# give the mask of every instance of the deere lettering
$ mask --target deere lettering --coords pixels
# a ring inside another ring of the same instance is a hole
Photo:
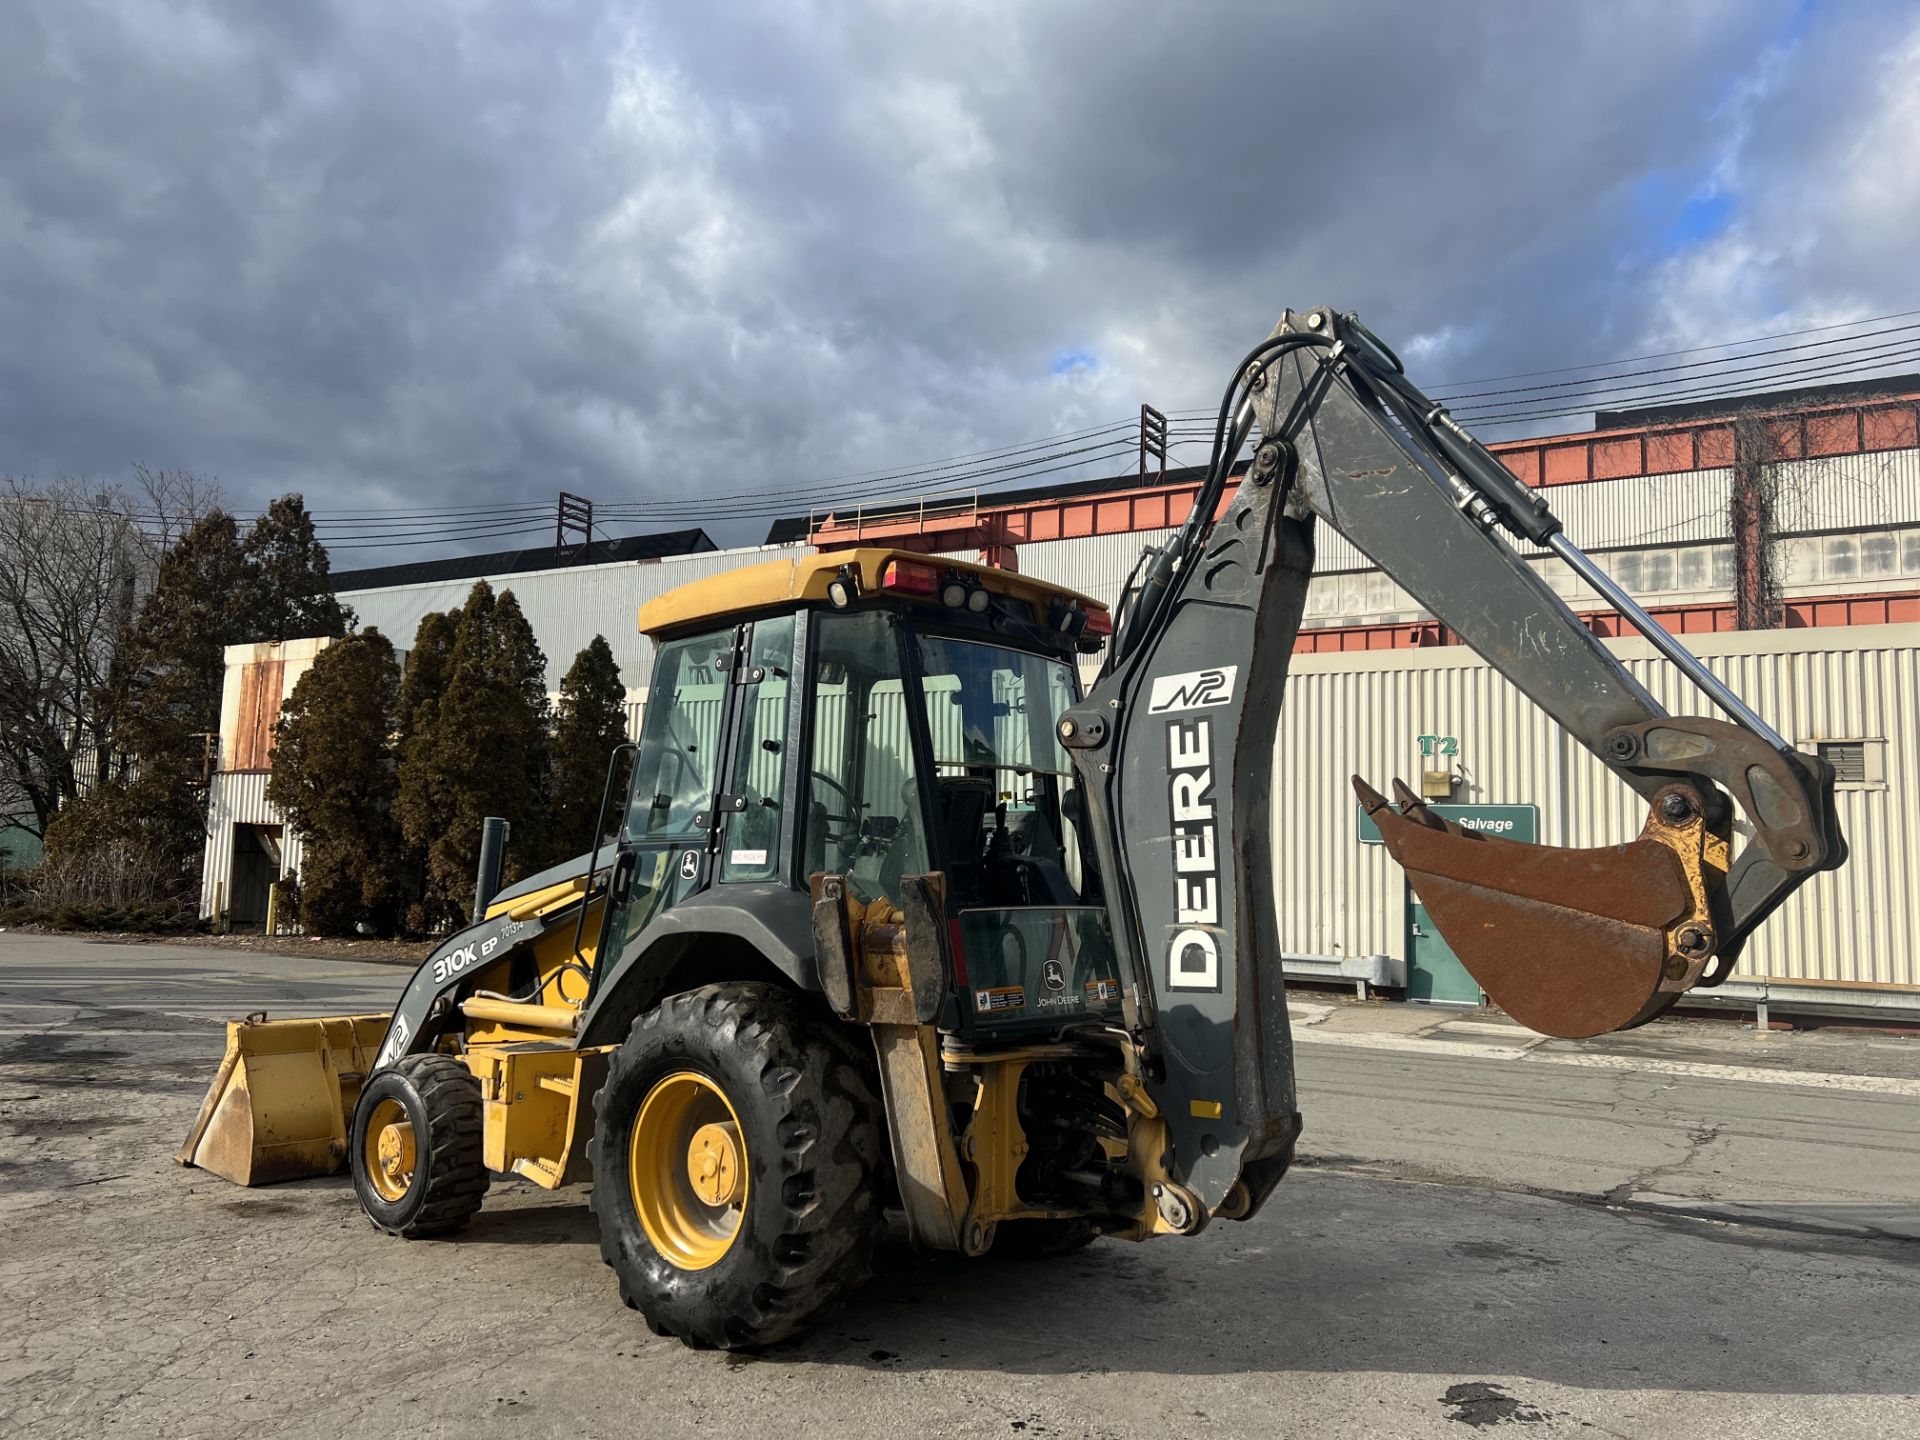
[[[1177,920],[1181,928],[1175,932],[1169,946],[1167,988],[1174,990],[1220,990],[1219,943],[1220,893],[1215,814],[1212,800],[1211,721],[1206,718],[1168,722],[1169,784]]]

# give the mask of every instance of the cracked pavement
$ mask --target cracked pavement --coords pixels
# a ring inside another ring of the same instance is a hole
[[[1106,1241],[1073,1258],[1023,1267],[887,1253],[880,1277],[811,1336],[758,1356],[695,1352],[653,1337],[620,1302],[599,1259],[584,1194],[499,1181],[480,1219],[455,1242],[400,1243],[369,1229],[342,1178],[245,1191],[170,1162],[223,1045],[217,1018],[266,1006],[277,1015],[378,1007],[406,978],[390,967],[0,934],[0,1405],[0,1435],[764,1436],[1163,1437],[1169,1434],[1454,1436],[1517,1425],[1538,1436],[1907,1436],[1920,1432],[1920,1244],[1911,1238],[1920,1183],[1920,1110],[1906,1093],[1727,1079],[1748,1055],[1781,1069],[1906,1074],[1916,1041],[1863,1037],[1814,1044],[1675,1029],[1590,1052],[1710,1066],[1705,1074],[1575,1064],[1410,1030],[1423,1049],[1301,1044],[1304,1162],[1255,1221],[1141,1247]]]

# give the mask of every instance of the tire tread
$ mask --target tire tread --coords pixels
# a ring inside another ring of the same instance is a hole
[[[609,1196],[610,1176],[624,1174],[624,1157],[602,1154],[614,1069],[596,1097],[596,1127],[590,1147],[596,1181],[590,1203],[600,1220],[602,1259],[620,1275],[623,1300],[642,1311],[654,1333],[669,1332],[689,1345],[736,1348],[768,1344],[790,1335],[833,1308],[866,1281],[885,1222],[879,1180],[886,1140],[871,1070],[836,1023],[807,1006],[801,997],[776,987],[742,981],[676,994],[637,1018],[612,1067],[639,1063],[665,1031],[705,1031],[716,1046],[747,1052],[746,1070],[773,1108],[781,1207],[779,1228],[764,1245],[764,1264],[750,1286],[706,1286],[699,1302],[648,1307],[644,1279],[623,1252],[629,1247]]]
[[[369,1211],[369,1219],[379,1228],[409,1239],[445,1234],[465,1226],[481,1209],[491,1180],[484,1163],[484,1103],[478,1080],[457,1057],[435,1053],[406,1056],[393,1066],[418,1094],[428,1117],[427,1192],[422,1203],[405,1222],[397,1226],[383,1222]]]

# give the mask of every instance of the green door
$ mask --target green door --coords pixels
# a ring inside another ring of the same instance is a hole
[[[1407,980],[1407,1000],[1436,1004],[1477,1005],[1484,1002],[1480,988],[1444,940],[1410,886],[1405,889]],[[1428,807],[1433,813],[1469,829],[1501,839],[1525,843],[1538,843],[1539,808],[1531,804],[1469,804],[1435,803]],[[1356,808],[1358,838],[1362,844],[1382,844],[1379,828],[1363,808]]]
[[[1407,998],[1411,1001],[1441,1004],[1478,1005],[1483,1000],[1478,984],[1451,950],[1412,889],[1408,887],[1406,896],[1409,921],[1407,983]]]

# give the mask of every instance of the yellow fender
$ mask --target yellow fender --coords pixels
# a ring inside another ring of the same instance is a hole
[[[175,1158],[179,1163],[204,1169],[245,1187],[335,1173],[345,1165],[352,1112],[390,1018],[387,1014],[266,1021],[263,1015],[227,1024],[227,1048],[187,1139]]]

